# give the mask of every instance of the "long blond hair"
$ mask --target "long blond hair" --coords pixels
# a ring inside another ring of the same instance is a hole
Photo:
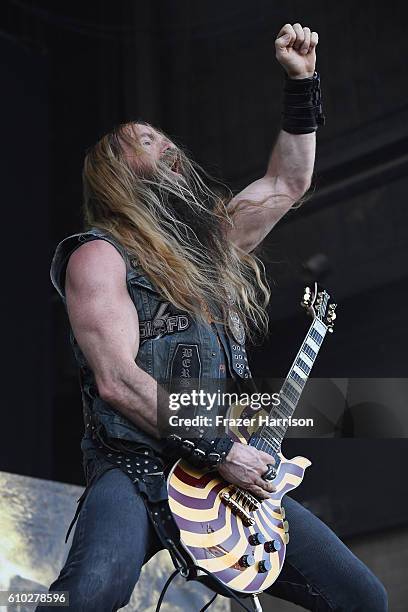
[[[266,308],[270,295],[262,263],[253,255],[246,253],[227,239],[226,234],[233,221],[227,209],[227,205],[232,196],[231,192],[221,194],[219,183],[210,176],[179,147],[177,151],[178,165],[184,180],[178,180],[166,164],[158,162],[153,172],[147,172],[130,163],[126,153],[131,149],[137,159],[142,152],[137,138],[129,132],[130,123],[120,125],[104,136],[87,152],[84,163],[83,176],[84,195],[83,212],[85,230],[95,226],[108,232],[136,259],[145,273],[165,298],[178,307],[204,319],[211,318],[225,323],[231,304],[238,314],[251,341],[267,332],[268,317]],[[203,227],[206,244],[201,241]]]

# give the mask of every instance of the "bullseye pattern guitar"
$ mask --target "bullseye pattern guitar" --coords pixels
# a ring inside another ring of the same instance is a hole
[[[216,471],[196,469],[183,460],[177,462],[170,473],[168,480],[169,505],[181,536],[181,554],[210,572],[231,589],[245,595],[261,592],[271,586],[278,577],[283,565],[289,536],[282,499],[286,493],[300,485],[310,461],[302,456],[288,460],[281,454],[281,445],[287,426],[264,425],[254,430],[240,427],[228,429],[228,434],[237,441],[255,446],[269,453],[274,459],[274,482],[276,490],[269,499],[261,501],[246,491],[221,479]],[[329,304],[330,295],[315,285],[313,290],[306,287],[302,304],[314,318],[279,393],[279,405],[273,407],[273,413],[281,418],[280,423],[292,417],[327,332],[333,330],[336,304]],[[245,418],[251,408],[236,404],[230,408],[227,416],[233,422],[240,417]]]

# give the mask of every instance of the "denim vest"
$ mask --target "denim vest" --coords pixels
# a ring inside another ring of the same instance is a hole
[[[229,327],[216,323],[203,323],[190,313],[181,311],[168,301],[148,278],[134,257],[108,233],[97,228],[92,228],[88,231],[70,235],[58,244],[51,265],[51,280],[67,308],[64,288],[66,265],[73,251],[84,243],[96,239],[106,240],[116,248],[125,261],[127,289],[137,311],[139,320],[140,344],[135,363],[154,378],[170,387],[173,379],[179,381],[184,379],[213,380],[232,377],[238,384],[251,377],[244,344],[245,338],[241,322],[234,312],[230,313]],[[92,437],[91,430],[95,422],[99,424],[108,438],[125,440],[147,446],[160,454],[162,443],[141,429],[99,396],[93,373],[70,328],[70,341],[79,369],[85,427],[84,443]]]

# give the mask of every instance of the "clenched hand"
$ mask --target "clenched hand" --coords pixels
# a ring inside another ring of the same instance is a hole
[[[314,73],[316,64],[316,47],[318,43],[318,33],[310,30],[307,26],[303,27],[299,22],[294,24],[285,24],[279,32],[275,41],[276,58],[281,65],[285,70],[290,78],[298,79],[312,77]]]

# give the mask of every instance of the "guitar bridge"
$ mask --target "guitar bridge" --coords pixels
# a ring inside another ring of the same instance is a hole
[[[242,520],[245,526],[249,527],[255,524],[255,520],[251,517],[249,513],[239,502],[234,499],[229,492],[223,490],[220,494],[221,501],[227,506],[231,508],[231,512],[235,515],[239,516]]]
[[[258,509],[260,505],[260,502],[252,495],[247,491],[243,491],[239,493],[239,499],[235,501],[241,502],[241,498],[247,508],[250,511],[254,511]]]

